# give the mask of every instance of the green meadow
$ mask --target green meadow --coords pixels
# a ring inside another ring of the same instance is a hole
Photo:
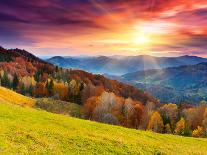
[[[142,131],[104,124],[79,119],[57,114],[50,113],[42,110],[32,109],[34,108],[4,103],[0,103],[0,154],[85,154],[83,155],[92,154],[174,154],[184,155],[190,154],[207,155],[207,139],[200,139],[169,135],[158,134],[150,132]]]

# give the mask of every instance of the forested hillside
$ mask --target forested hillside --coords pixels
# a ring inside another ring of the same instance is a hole
[[[206,153],[206,139],[185,138],[183,137],[167,134],[163,135],[154,133],[147,131],[134,130],[116,126],[102,124],[70,117],[68,116],[77,116],[79,109],[78,105],[73,104],[46,98],[40,99],[32,99],[19,94],[5,88],[0,87],[0,127],[0,146],[2,154],[51,154],[55,152],[59,154],[94,154],[98,153],[115,154],[179,154],[181,153],[186,155],[191,153],[205,155]],[[67,116],[63,116],[56,114],[49,113],[42,110],[46,110],[55,113],[64,114]]]
[[[114,80],[110,80],[100,75],[95,75],[79,70],[75,70],[63,69],[48,63],[23,50],[16,49],[8,50],[2,48],[0,49],[1,59],[0,65],[1,73],[1,85],[12,89],[20,93],[36,97],[44,97],[53,96],[59,99],[64,100],[71,100],[81,104],[88,98],[95,95],[100,95],[104,91],[112,92],[119,96],[126,98],[130,97],[143,103],[146,103],[147,101],[158,102],[154,98],[147,94],[129,85],[124,84]],[[68,98],[70,95],[70,99]]]
[[[207,133],[207,105],[204,101],[201,105],[193,106],[186,104],[167,104],[161,105],[158,100],[146,93],[134,87],[114,80],[110,80],[101,75],[94,75],[85,71],[64,69],[45,62],[25,51],[22,51],[18,49],[12,50],[8,50],[1,48],[1,56],[0,69],[1,74],[0,78],[1,82],[1,86],[6,87],[27,96],[38,98],[48,98],[58,100],[58,102],[49,100],[40,99],[34,106],[51,112],[63,114],[69,114],[73,116],[110,124],[118,125],[130,128],[149,130],[160,133],[169,133],[187,136],[201,137],[205,137]],[[69,103],[68,102],[79,104],[80,107]],[[81,114],[77,111],[81,107]]]

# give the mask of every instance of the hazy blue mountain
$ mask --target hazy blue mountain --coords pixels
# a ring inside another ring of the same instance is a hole
[[[164,69],[155,69],[135,72],[126,74],[118,78],[117,79],[123,82],[129,83],[133,85],[149,92],[153,95],[158,98],[163,102],[183,102],[194,103],[198,102],[202,100],[207,100],[207,63],[199,63],[201,64],[193,65],[189,65],[177,67],[173,67]],[[110,78],[116,78],[114,77],[110,76],[112,77]]]
[[[132,72],[145,70],[152,69],[160,69],[170,67],[175,67],[185,65],[192,65],[197,64],[203,62],[207,62],[207,59],[199,57],[194,56],[190,56],[172,57],[155,57],[146,55],[134,56],[120,56],[116,55],[118,56],[108,56],[86,57],[66,57],[56,56],[49,59],[47,59],[47,61],[56,65],[58,65],[65,68],[73,68],[85,70],[94,73],[106,74],[115,75],[121,75]]]
[[[70,57],[66,58],[67,57],[56,56],[54,57],[53,57],[49,59],[48,58],[48,62],[49,62],[56,65],[63,67],[71,66],[69,67],[71,68],[75,68],[80,64],[80,60]]]

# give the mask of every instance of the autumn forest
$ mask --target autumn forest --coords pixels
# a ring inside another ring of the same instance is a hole
[[[67,101],[81,105],[81,118],[87,119],[99,122],[123,126],[128,128],[132,128],[144,130],[149,130],[160,133],[176,134],[186,136],[205,137],[207,133],[207,105],[205,101],[201,102],[196,105],[186,104],[173,104],[169,103],[165,104],[160,104],[159,101],[145,92],[126,84],[121,83],[115,80],[110,80],[100,75],[95,75],[79,70],[65,69],[45,62],[23,50],[16,49],[8,50],[1,48],[1,61],[0,65],[1,71],[1,86],[6,87],[24,95],[37,98],[48,97],[58,100]]]

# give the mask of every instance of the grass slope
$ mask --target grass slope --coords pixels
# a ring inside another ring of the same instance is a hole
[[[81,112],[80,114],[81,108],[81,106],[77,104],[63,101],[46,98],[43,98],[33,99],[29,97],[24,96],[6,88],[0,86],[0,102],[4,103],[15,104],[23,106],[27,106],[31,107],[38,108],[45,110],[49,112],[61,114],[68,115],[74,117],[81,117]]]
[[[81,106],[77,104],[69,102],[68,102],[57,100],[46,98],[38,98],[35,107],[38,108],[43,109],[49,112],[60,114],[69,115],[69,116],[81,118]]]
[[[21,105],[33,106],[36,102],[34,99],[24,96],[13,91],[6,88],[0,86],[0,101],[5,103],[9,103]]]
[[[56,114],[49,113],[45,111],[33,109],[29,107],[22,107],[15,105],[0,103],[0,154],[85,154],[83,155],[92,154],[174,154],[196,154],[203,155],[207,154],[207,139],[201,139],[189,138],[171,135],[164,135],[124,128],[122,127],[107,125],[65,116]]]

